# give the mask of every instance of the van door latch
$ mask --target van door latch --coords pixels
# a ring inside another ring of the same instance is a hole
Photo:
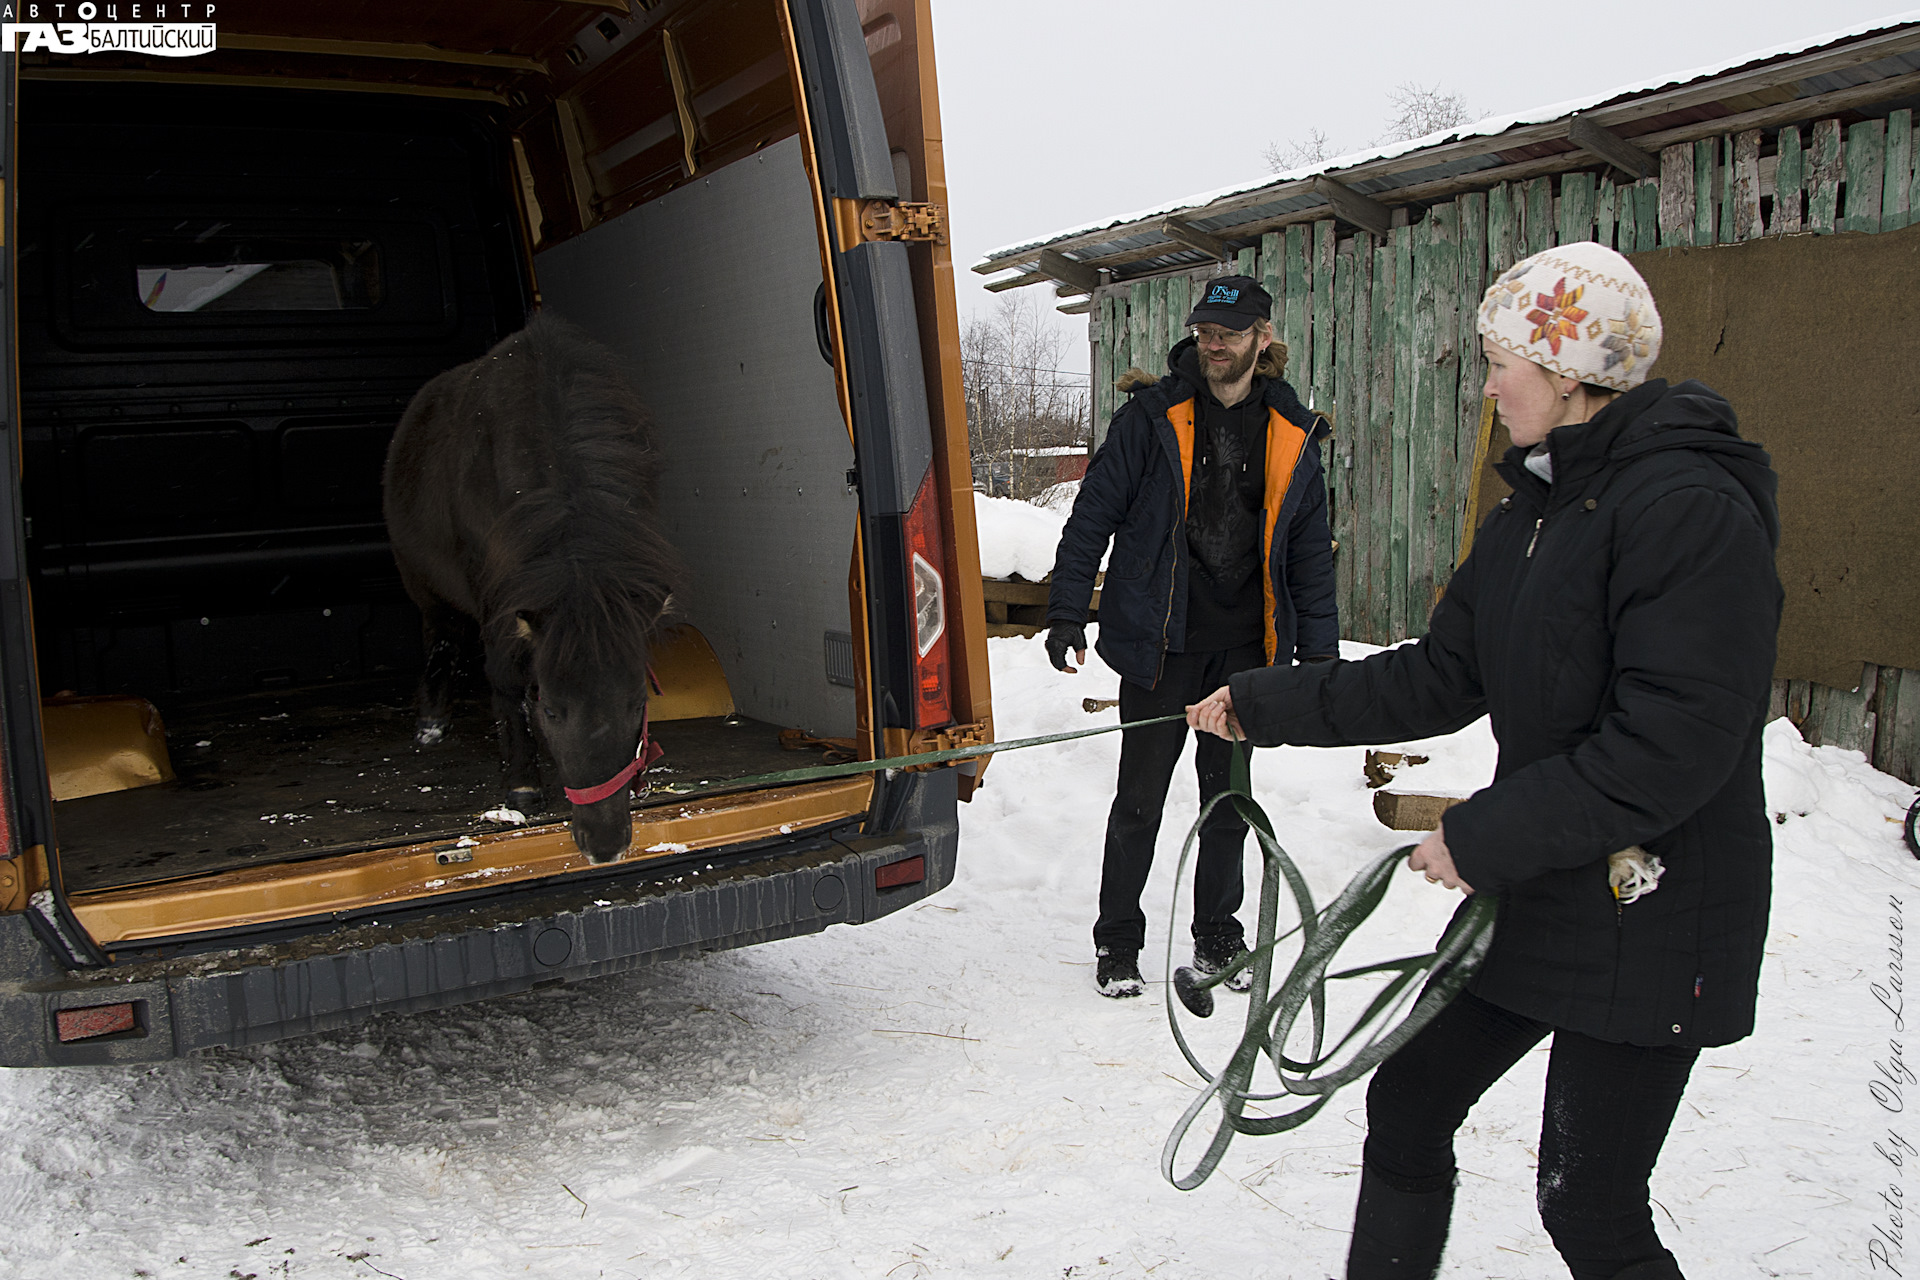
[[[939,730],[917,730],[908,738],[907,749],[908,754],[982,746],[991,740],[985,723],[954,724]],[[942,766],[909,766],[910,770],[943,767]]]
[[[904,203],[894,204],[881,200],[870,200],[865,203],[861,212],[861,227],[865,239],[947,243],[943,207],[929,203]]]

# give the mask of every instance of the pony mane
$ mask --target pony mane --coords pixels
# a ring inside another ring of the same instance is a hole
[[[487,559],[486,592],[490,618],[528,617],[541,637],[543,665],[559,671],[643,668],[663,609],[679,573],[678,559],[659,527],[654,499],[660,466],[648,416],[609,352],[558,318],[537,314],[523,331],[512,338],[535,371],[539,425],[526,436],[547,483],[524,490],[495,528]]]

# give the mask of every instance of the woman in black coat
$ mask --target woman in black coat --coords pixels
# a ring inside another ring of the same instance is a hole
[[[1659,344],[1659,320],[1644,282],[1620,254],[1586,242],[1552,249],[1517,264],[1488,290],[1478,321],[1489,365],[1487,386],[1515,443],[1498,468],[1515,490],[1484,523],[1419,642],[1353,662],[1250,670],[1188,712],[1194,726],[1266,746],[1379,744],[1451,732],[1488,713],[1501,751],[1493,784],[1451,809],[1408,862],[1445,887],[1500,895],[1492,950],[1466,991],[1376,1072],[1368,1094],[1369,1134],[1347,1275],[1355,1280],[1433,1275],[1446,1237],[1455,1171],[1451,1138],[1477,1098],[1532,1046],[1553,1035],[1537,1178],[1540,1215],[1575,1280],[1669,1280],[1682,1274],[1654,1231],[1647,1182],[1698,1052],[1750,1034],[1769,903],[1771,840],[1761,781],[1761,743],[1780,607],[1774,474],[1762,449],[1740,438],[1729,403],[1702,383],[1645,381]]]

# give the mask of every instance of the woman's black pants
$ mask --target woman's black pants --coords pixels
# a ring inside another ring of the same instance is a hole
[[[1547,1035],[1553,1035],[1544,1102],[1536,1195],[1541,1219],[1575,1280],[1607,1280],[1631,1265],[1665,1256],[1649,1207],[1649,1179],[1699,1050],[1609,1043],[1514,1014],[1463,992],[1431,1023],[1377,1069],[1369,1090],[1365,1159],[1370,1172],[1401,1192],[1418,1193],[1450,1187],[1455,1173],[1453,1136],[1473,1105],[1492,1084]]]

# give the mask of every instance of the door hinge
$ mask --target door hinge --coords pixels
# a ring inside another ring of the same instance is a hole
[[[881,200],[870,200],[865,203],[861,211],[861,227],[864,239],[948,243],[943,207],[930,203],[904,203],[894,204]]]

